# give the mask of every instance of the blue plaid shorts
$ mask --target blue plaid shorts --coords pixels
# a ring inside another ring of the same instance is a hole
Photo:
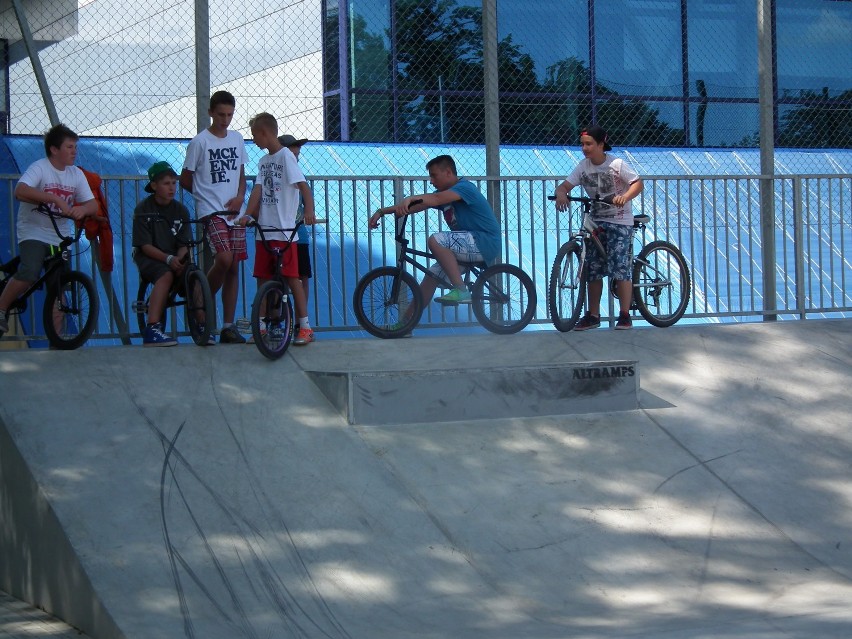
[[[606,263],[595,248],[587,249],[586,260],[589,271],[590,280],[601,280],[607,275],[616,280],[632,280],[632,275],[634,227],[606,222],[598,222],[598,225],[606,232],[606,241],[604,245],[607,252]]]

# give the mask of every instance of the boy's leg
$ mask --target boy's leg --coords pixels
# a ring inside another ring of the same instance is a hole
[[[17,272],[8,280],[0,298],[0,335],[8,331],[8,310],[13,304],[39,277],[45,260],[54,248],[49,245],[36,240],[23,240],[18,245],[18,250],[20,261]]]
[[[155,282],[152,288],[149,299],[148,312],[148,324],[160,324],[163,320],[163,316],[169,293],[174,281],[174,274],[170,271],[161,275]]]
[[[246,258],[245,235],[245,228],[229,227],[223,219],[217,216],[210,216],[207,228],[209,242],[214,253],[214,263],[207,275],[211,290],[214,294],[221,289],[222,293],[223,320],[220,335],[220,342],[229,343],[245,343],[246,341],[233,326],[239,289],[239,263]]]

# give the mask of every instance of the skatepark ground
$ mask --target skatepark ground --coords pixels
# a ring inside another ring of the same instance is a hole
[[[90,348],[73,352],[19,351],[0,353],[0,553],[0,638],[51,637],[210,639],[301,637],[471,639],[849,637],[852,633],[852,401],[852,320],[810,320],[557,334],[553,331],[437,337],[420,331],[411,340],[321,340],[270,363],[251,346]],[[605,370],[633,370],[635,407],[614,403],[588,386],[583,403],[565,389],[571,375],[535,375],[594,363]],[[443,371],[478,383],[440,387]],[[27,614],[50,626],[22,628]],[[321,382],[331,376],[342,381],[330,389]],[[472,419],[476,406],[491,416]],[[52,621],[37,606],[71,625]]]

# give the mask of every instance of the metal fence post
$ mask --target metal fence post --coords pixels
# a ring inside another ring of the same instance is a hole
[[[793,211],[794,255],[796,306],[800,319],[806,319],[806,288],[804,262],[804,230],[802,190],[802,177],[796,175],[793,179],[793,201],[792,205]]]
[[[482,0],[482,22],[484,69],[485,125],[486,168],[488,200],[497,218],[501,220],[500,186],[499,181],[492,179],[500,176],[500,130],[499,97],[498,42],[496,0]]]
[[[773,0],[757,0],[758,58],[760,131],[760,161],[761,167],[760,190],[760,206],[763,282],[764,321],[775,321],[778,317],[773,311],[777,310],[775,265],[776,259],[774,223],[774,144],[775,140],[774,103],[774,81],[772,11]]]

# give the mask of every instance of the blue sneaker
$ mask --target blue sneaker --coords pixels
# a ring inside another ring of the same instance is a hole
[[[175,346],[178,344],[177,340],[165,334],[162,330],[159,324],[150,324],[146,326],[143,338],[143,346],[149,346],[164,347]]]

